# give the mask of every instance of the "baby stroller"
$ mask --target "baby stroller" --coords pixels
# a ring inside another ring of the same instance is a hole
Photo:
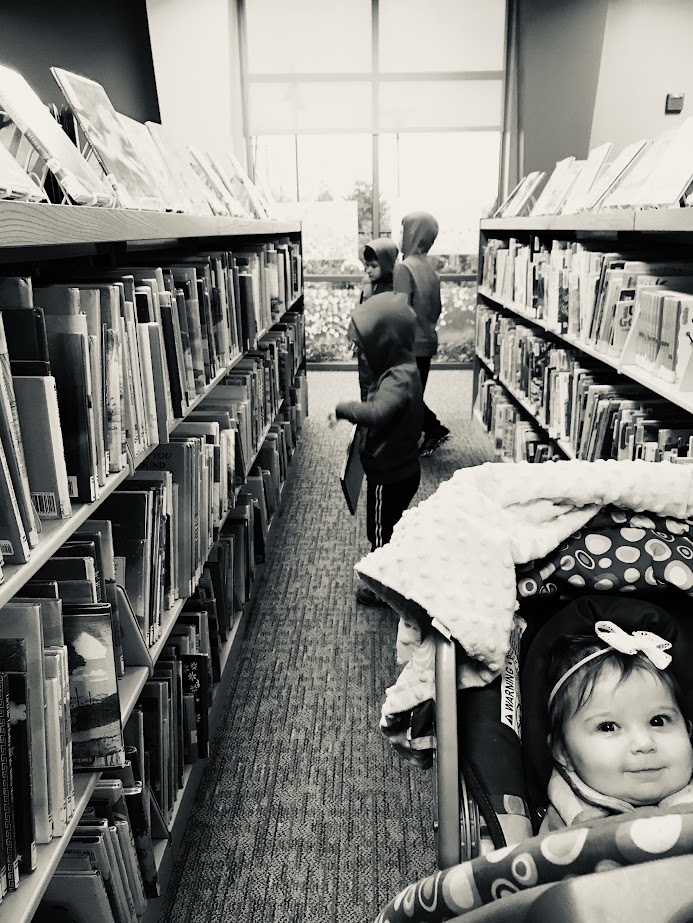
[[[410,886],[382,910],[378,922],[465,920],[622,920],[681,921],[693,918],[693,806],[680,806],[672,816],[623,816],[538,837],[552,760],[546,742],[546,663],[555,636],[578,632],[607,617],[627,630],[650,629],[675,642],[676,660],[672,665],[683,691],[685,717],[693,719],[693,621],[689,615],[693,577],[693,530],[686,520],[606,505],[588,522],[544,556],[515,567],[519,608],[514,618],[508,655],[501,673],[493,682],[474,688],[458,689],[460,668],[470,656],[457,641],[435,631],[435,751],[434,762],[436,854],[440,872]]]

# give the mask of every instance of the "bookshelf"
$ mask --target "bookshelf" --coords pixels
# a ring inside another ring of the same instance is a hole
[[[483,264],[490,241],[502,249],[518,246],[529,252],[530,263],[540,249],[551,252],[553,246],[569,247],[576,245],[599,254],[620,253],[626,260],[655,261],[687,261],[686,249],[693,240],[693,208],[631,209],[620,210],[557,216],[485,219],[480,222],[476,349],[474,368],[473,407],[477,419],[484,419],[480,404],[483,382],[495,382],[517,410],[517,419],[529,422],[550,446],[549,457],[582,457],[570,440],[558,437],[546,407],[546,394],[533,401],[507,377],[508,366],[515,373],[514,378],[522,375],[507,357],[501,361],[503,339],[525,337],[529,352],[533,344],[544,341],[557,350],[567,350],[600,380],[627,388],[639,385],[644,401],[667,407],[666,414],[679,418],[693,428],[693,369],[690,363],[676,370],[676,381],[665,380],[654,370],[637,362],[637,338],[642,336],[645,322],[637,302],[625,342],[614,349],[585,328],[576,334],[571,328],[569,302],[567,322],[564,301],[557,320],[548,309],[547,290],[540,294],[541,305],[537,308],[536,287],[533,300],[529,290],[532,282],[525,284],[526,264],[515,263],[510,270],[508,284],[504,266],[491,282]],[[496,354],[485,355],[488,338],[483,329],[484,323],[494,326],[498,322],[505,336],[499,336],[497,327],[491,335]],[[508,290],[518,284],[513,272],[521,273],[522,299],[518,302]],[[550,268],[543,279],[545,287],[556,283],[549,278]],[[490,429],[489,413],[483,423]],[[677,291],[676,283],[670,282],[672,291]]]
[[[300,249],[300,224],[292,222],[139,212],[135,211],[1,201],[0,206],[0,273],[22,272],[40,278],[49,270],[71,269],[74,259],[85,261],[93,268],[116,269],[143,257],[152,265],[171,263],[200,252],[251,248],[255,245],[285,241]],[[142,451],[120,472],[110,475],[101,487],[98,499],[90,503],[72,503],[72,515],[67,519],[44,523],[39,541],[26,564],[5,565],[0,590],[0,607],[4,606],[86,520],[98,515],[99,507],[157,447],[155,442]],[[8,893],[0,903],[0,923],[29,923],[99,778],[99,772],[75,773],[75,810],[64,835],[38,847],[37,870],[21,878],[18,890]],[[184,839],[185,826],[207,759],[200,759],[185,768],[183,788],[178,792],[171,827],[172,850],[167,839],[154,842],[154,851],[164,892],[176,849]],[[252,596],[236,614],[221,653],[221,681],[214,686],[210,718],[210,737],[217,728],[252,605]],[[150,672],[149,666],[128,664],[118,683],[122,722],[131,715]],[[241,361],[245,354],[237,351],[190,402],[182,416],[172,421],[171,432],[197,408]],[[152,663],[156,663],[186,602],[179,598],[162,614],[159,638],[147,649]],[[264,427],[257,447],[247,456],[245,470],[237,472],[244,482],[273,423],[288,408],[280,393],[274,415]],[[301,284],[287,301],[284,311],[303,312]],[[144,918],[151,923],[157,918],[160,899],[150,901]],[[262,573],[262,565],[255,567],[254,593]],[[302,350],[295,367],[303,369],[304,343],[299,344]]]

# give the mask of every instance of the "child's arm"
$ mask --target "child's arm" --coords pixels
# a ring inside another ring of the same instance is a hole
[[[398,385],[396,371],[382,380],[374,399],[366,402],[352,401],[340,402],[335,409],[336,419],[346,419],[353,423],[362,425],[368,428],[381,426],[396,416],[407,400],[407,391]]]

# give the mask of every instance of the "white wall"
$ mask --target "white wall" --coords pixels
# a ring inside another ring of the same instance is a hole
[[[590,141],[590,148],[607,141],[614,141],[617,150],[636,139],[656,137],[664,131],[678,126],[687,116],[693,116],[693,73],[691,43],[693,32],[693,2],[689,0],[609,0]],[[678,115],[664,115],[665,99],[668,92],[686,93],[683,112]]]
[[[146,1],[158,97],[162,124],[169,134],[182,142],[215,149],[231,143],[235,154],[245,161],[240,100],[240,75],[237,48],[237,26],[234,0],[150,0]]]

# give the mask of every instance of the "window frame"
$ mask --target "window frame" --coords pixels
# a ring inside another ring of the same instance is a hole
[[[371,0],[371,72],[309,73],[268,73],[248,74],[248,63],[246,4],[253,0],[235,0],[239,25],[238,34],[243,128],[250,176],[254,179],[254,137],[250,133],[249,90],[251,83],[273,83],[294,84],[318,82],[341,83],[371,81],[371,100],[372,195],[371,210],[373,237],[380,237],[380,217],[379,136],[382,130],[392,135],[425,131],[430,133],[498,131],[500,135],[498,194],[501,199],[505,191],[517,181],[517,140],[515,128],[517,121],[516,31],[517,0],[505,0],[505,24],[503,40],[503,69],[497,70],[402,72],[381,72],[379,57],[379,0]],[[498,124],[439,128],[409,126],[396,132],[381,128],[380,91],[382,84],[394,82],[460,82],[498,79],[501,84],[501,117]],[[282,130],[263,131],[262,135],[281,134],[297,138],[299,134],[322,133],[318,128],[299,131]],[[440,277],[454,281],[469,281],[472,277],[468,274],[445,273]],[[354,133],[352,126],[341,129],[329,129],[329,134]],[[297,183],[298,190],[298,165],[296,161]]]

